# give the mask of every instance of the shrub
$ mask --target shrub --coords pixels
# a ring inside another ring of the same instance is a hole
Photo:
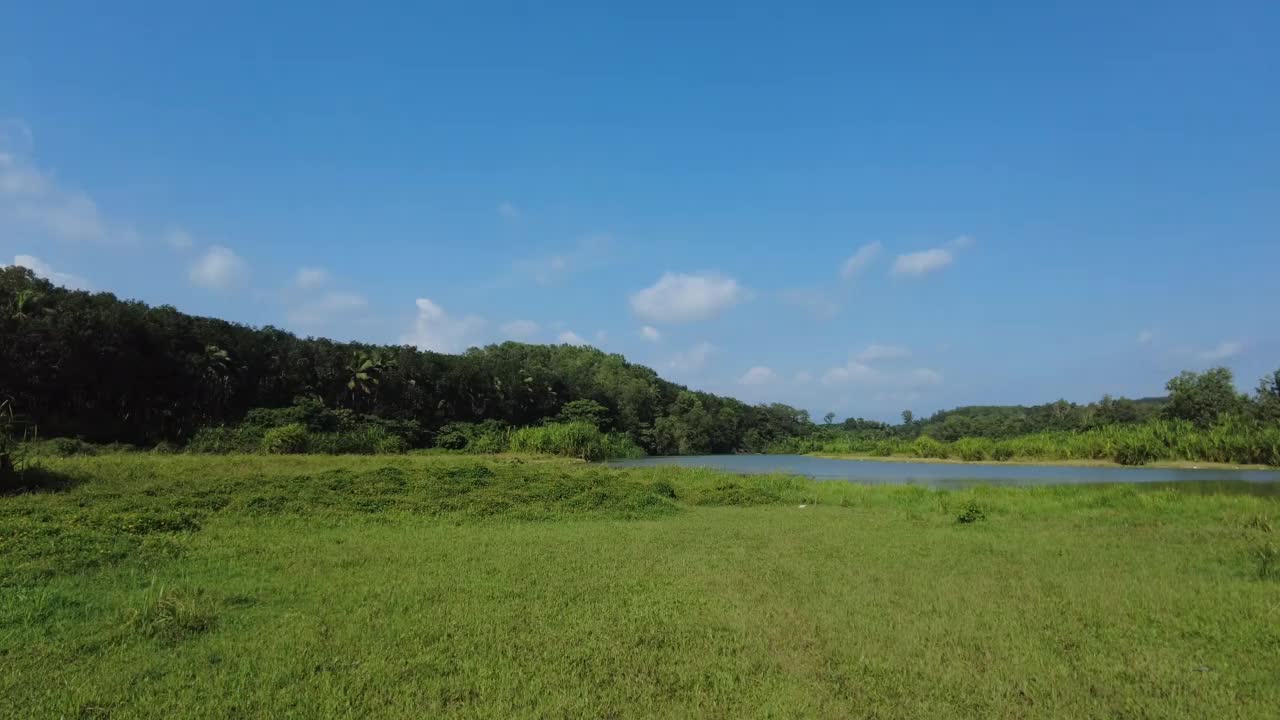
[[[152,448],[151,452],[155,454],[173,454],[179,452],[179,447],[176,445],[166,440],[162,440]]]
[[[994,444],[990,439],[970,437],[961,439],[953,443],[953,448],[960,458],[966,461],[979,461],[986,460],[991,456]]]
[[[1156,459],[1157,453],[1153,444],[1149,439],[1127,435],[1120,438],[1115,447],[1113,458],[1115,462],[1124,465],[1141,465]]]
[[[642,456],[643,452],[625,435],[601,432],[597,427],[587,422],[553,424],[537,427],[522,428],[511,433],[509,447],[513,452],[529,452],[574,457],[589,461]]]
[[[921,436],[915,440],[912,446],[912,452],[916,457],[927,458],[944,459],[948,457],[948,449],[945,444],[929,436]]]
[[[269,429],[264,433],[260,447],[263,452],[271,454],[296,454],[306,452],[308,443],[308,432],[306,427],[299,423],[295,423]]]
[[[57,457],[89,456],[98,455],[98,448],[77,438],[55,438],[39,444],[39,452]]]
[[[998,461],[1006,461],[1012,459],[1015,455],[1014,448],[1012,444],[1002,441],[994,443],[991,452],[991,458]]]
[[[202,428],[196,431],[187,446],[188,452],[213,454],[244,453],[256,452],[260,447],[264,432],[261,428],[251,427],[232,427],[219,426]]]
[[[959,524],[971,524],[980,521],[986,520],[986,516],[982,507],[974,500],[968,500],[957,515],[955,520]]]

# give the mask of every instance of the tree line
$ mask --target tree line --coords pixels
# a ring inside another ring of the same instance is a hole
[[[442,430],[457,433],[460,425],[487,422],[522,428],[555,419],[578,420],[584,411],[601,430],[626,434],[647,452],[659,454],[720,453],[759,450],[784,437],[807,434],[814,428],[805,411],[781,404],[755,405],[687,388],[660,378],[653,370],[591,347],[535,345],[509,342],[450,355],[397,346],[336,342],[321,338],[300,338],[276,327],[255,328],[218,319],[187,315],[173,308],[58,287],[20,267],[0,268],[0,396],[44,437],[76,437],[93,442],[122,442],[140,445],[189,440],[202,428],[240,423],[254,408],[281,408],[304,400],[370,417],[416,424],[422,444],[432,445]]]

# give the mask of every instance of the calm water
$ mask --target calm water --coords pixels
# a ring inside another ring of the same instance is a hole
[[[715,455],[711,456],[655,457],[615,462],[615,466],[636,467],[666,465],[705,467],[746,474],[779,473],[801,475],[823,480],[839,480],[867,484],[909,484],[943,488],[962,488],[980,484],[1024,486],[1031,485],[1138,483],[1152,487],[1170,487],[1193,493],[1240,493],[1280,497],[1280,471],[1137,468],[1111,468],[925,463],[838,460],[796,455]]]

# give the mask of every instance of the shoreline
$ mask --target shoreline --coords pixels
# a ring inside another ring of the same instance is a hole
[[[1250,470],[1273,471],[1278,468],[1265,465],[1223,463],[1192,461],[1156,461],[1140,465],[1126,465],[1107,460],[1082,459],[1078,460],[1051,460],[1017,459],[1005,461],[985,460],[973,461],[951,458],[921,458],[902,456],[882,456],[813,452],[804,455],[817,458],[861,462],[891,462],[964,465],[1088,467],[1131,469],[1150,468],[1161,469],[1202,470]]]

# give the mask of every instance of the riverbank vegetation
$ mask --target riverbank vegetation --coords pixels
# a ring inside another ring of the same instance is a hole
[[[38,460],[25,494],[0,497],[0,687],[5,717],[740,717],[1270,717],[1280,702],[1280,625],[1275,622],[1278,508],[1275,499],[1121,487],[977,488],[949,493],[916,487],[875,487],[667,467],[619,470],[530,456],[301,456],[108,453]]]
[[[1216,367],[1203,373],[1185,372],[1169,381],[1167,398],[1138,401],[1105,398],[1100,402],[1082,406],[1064,402],[1026,408],[1007,406],[963,408],[938,413],[925,420],[917,420],[906,412],[900,425],[854,420],[817,427],[807,436],[782,439],[769,447],[772,453],[815,453],[861,457],[897,457],[975,461],[1108,461],[1126,465],[1140,465],[1156,461],[1177,461],[1280,466],[1280,370],[1261,381],[1253,396],[1238,393],[1230,370]]]
[[[855,419],[815,424],[804,411],[781,404],[753,405],[669,383],[652,370],[592,348],[505,343],[451,355],[294,336],[271,327],[258,329],[116,298],[56,287],[21,267],[0,268],[0,377],[7,378],[0,399],[23,419],[0,432],[0,479],[11,474],[15,434],[56,439],[52,446],[36,444],[34,451],[73,454],[92,444],[125,444],[158,452],[306,454],[395,454],[427,448],[470,453],[534,451],[584,459],[745,452],[797,452],[991,461],[1105,460],[1132,465],[1160,460],[1280,465],[1280,371],[1264,379],[1252,396],[1238,393],[1229,369],[1182,374],[1168,381],[1166,397],[1135,400],[1108,397],[1082,405],[1063,400],[1038,406],[972,406],[940,411],[924,419],[905,411],[900,425]]]

